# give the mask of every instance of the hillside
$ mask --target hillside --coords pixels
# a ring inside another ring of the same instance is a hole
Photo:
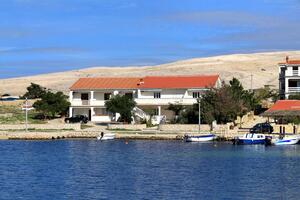
[[[80,77],[111,76],[134,76],[159,75],[212,74],[220,74],[223,80],[227,81],[234,76],[241,80],[241,81],[246,88],[250,87],[251,74],[253,74],[253,88],[263,87],[265,85],[274,85],[276,88],[278,84],[278,62],[284,62],[286,55],[290,56],[290,59],[300,59],[300,51],[286,51],[282,52],[274,52],[245,54],[238,54],[201,58],[197,58],[179,61],[171,63],[153,66],[135,67],[96,67],[70,71],[32,76],[18,78],[4,79],[0,79],[0,93],[8,93],[14,95],[20,95],[24,93],[28,85],[32,82],[39,84],[45,87],[66,92],[71,85],[75,81]]]

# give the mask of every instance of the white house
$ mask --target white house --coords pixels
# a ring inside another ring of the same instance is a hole
[[[74,83],[70,88],[70,94],[69,96],[71,105],[69,109],[69,116],[82,115],[87,115],[92,122],[109,122],[114,121],[116,116],[114,116],[105,109],[105,101],[109,100],[114,95],[118,94],[131,96],[137,104],[137,106],[134,110],[136,116],[143,118],[146,117],[145,109],[155,109],[157,117],[159,120],[163,118],[171,119],[174,115],[172,111],[166,109],[170,103],[174,104],[191,105],[197,102],[197,98],[206,90],[213,87],[218,87],[222,84],[218,75],[197,75],[193,76],[149,76],[138,78],[140,77],[109,77],[87,78],[81,78]]]
[[[286,61],[282,63],[279,63],[279,92],[281,99],[287,99],[290,94],[300,93],[300,75],[299,70],[300,64],[300,60],[290,60],[288,56],[286,57]]]

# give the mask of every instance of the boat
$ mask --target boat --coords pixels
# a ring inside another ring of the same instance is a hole
[[[199,104],[198,119],[199,117],[198,122],[198,133],[197,135],[187,134],[184,135],[183,140],[186,142],[203,142],[212,141],[214,138],[216,136],[210,133],[204,134],[200,134],[201,130],[201,123],[200,110],[201,112],[200,107],[200,101],[199,99],[198,106]]]
[[[269,138],[267,137],[263,134],[257,133],[247,133],[242,136],[235,137],[233,140],[233,144],[265,144],[267,139]]]
[[[103,141],[104,140],[113,140],[115,138],[115,134],[113,133],[107,133],[101,132],[101,133],[98,137],[97,135],[97,140]]]
[[[298,136],[286,136],[282,138],[273,139],[271,142],[272,144],[277,145],[294,145],[298,143],[300,139],[300,137]]]
[[[207,134],[195,135],[196,136],[192,135],[186,135],[188,134],[184,135],[184,140],[187,142],[203,142],[212,141],[214,139],[215,135],[211,134]]]

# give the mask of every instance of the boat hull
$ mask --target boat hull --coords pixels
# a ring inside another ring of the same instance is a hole
[[[298,143],[299,142],[299,138],[289,138],[287,139],[279,139],[274,141],[273,144],[276,145],[294,145]]]
[[[265,139],[237,139],[235,143],[238,144],[245,145],[260,144],[265,144]]]
[[[97,140],[102,140],[100,141],[107,140],[111,140],[115,139],[115,134],[113,133],[106,133],[102,136],[104,137],[99,136],[98,135]]]
[[[203,142],[212,141],[214,139],[214,135],[210,134],[208,135],[200,135],[194,136],[186,135],[184,136],[184,140],[187,142]]]

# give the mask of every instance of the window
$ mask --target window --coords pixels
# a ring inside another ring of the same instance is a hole
[[[88,93],[81,93],[81,100],[88,100]]]
[[[161,93],[159,92],[154,92],[154,98],[161,98]]]
[[[193,98],[200,98],[200,92],[193,92]]]
[[[111,96],[111,93],[104,93],[104,100],[109,100]]]

